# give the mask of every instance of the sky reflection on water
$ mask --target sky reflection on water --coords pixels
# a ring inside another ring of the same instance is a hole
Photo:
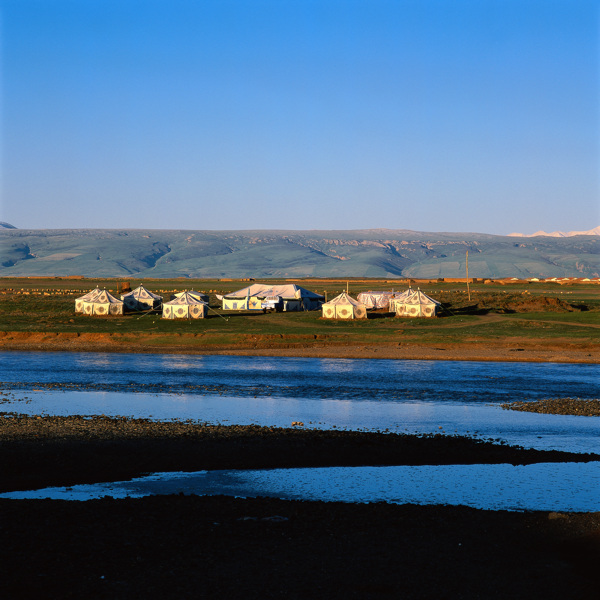
[[[0,498],[25,499],[49,498],[67,500],[86,500],[108,496],[119,498],[164,494],[227,495],[241,497],[263,496],[288,499],[356,502],[373,502],[464,505],[476,508],[496,510],[527,510],[591,512],[600,510],[600,462],[586,463],[540,464],[522,466],[502,465],[465,465],[374,467],[344,467],[234,471],[204,471],[192,473],[160,473],[126,482],[117,482],[1,494]]]
[[[129,416],[157,419],[190,419],[207,423],[248,424],[288,427],[299,420],[308,427],[377,430],[412,433],[439,433],[469,435],[502,440],[513,445],[580,452],[600,452],[598,418],[535,414],[501,410],[499,405],[506,401],[560,397],[600,398],[600,365],[580,364],[330,359],[141,354],[49,353],[2,352],[0,363],[0,387],[9,390],[2,402],[2,410],[31,414],[67,415],[71,414]],[[75,386],[75,391],[47,391],[43,385]]]

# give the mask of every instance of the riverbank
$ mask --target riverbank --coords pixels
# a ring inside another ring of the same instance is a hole
[[[578,343],[572,340],[536,341],[527,342],[520,338],[505,338],[494,341],[477,341],[446,343],[422,343],[416,339],[390,342],[346,342],[335,339],[321,339],[317,336],[279,335],[274,340],[267,337],[240,335],[238,340],[233,343],[213,343],[205,336],[198,334],[172,334],[167,339],[161,334],[137,334],[134,338],[131,334],[109,333],[0,332],[0,351],[51,351],[198,354],[362,359],[445,360],[516,362],[544,362],[600,364],[600,343]]]
[[[175,495],[121,500],[104,499],[84,502],[0,500],[0,554],[4,592],[9,598],[54,597],[59,598],[261,598],[401,598],[596,599],[600,578],[596,567],[600,554],[600,513],[570,513],[485,511],[462,507],[331,503]],[[458,436],[393,434],[247,426],[209,426],[188,422],[156,422],[144,419],[28,416],[4,413],[0,419],[0,462],[2,490],[122,479],[150,471],[376,464],[409,464],[528,463],[600,459],[596,456],[524,449]]]
[[[2,465],[0,492],[128,479],[152,472],[173,471],[195,471],[209,469],[247,469],[379,465],[517,464],[600,461],[599,455],[525,449],[462,436],[435,434],[418,436],[405,434],[311,429],[300,426],[285,428],[231,425],[206,425],[189,422],[123,418],[68,416],[31,416],[0,412],[0,461]]]
[[[597,566],[600,555],[600,513],[584,514],[495,512],[456,507],[373,504],[365,505],[219,497],[165,496],[120,500],[105,499],[85,502],[0,500],[0,557],[3,575],[3,595],[12,599],[46,598],[159,599],[205,598],[224,599],[372,599],[393,598],[416,599],[443,598],[454,599],[595,600],[600,582]]]

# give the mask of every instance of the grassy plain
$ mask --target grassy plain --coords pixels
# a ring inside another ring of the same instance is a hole
[[[583,283],[563,285],[545,282],[471,283],[468,292],[465,282],[421,282],[421,289],[444,304],[439,319],[399,318],[381,311],[371,312],[367,320],[339,321],[322,319],[320,311],[291,313],[259,313],[222,311],[216,296],[246,286],[248,282],[237,280],[145,280],[143,285],[168,299],[172,292],[193,289],[209,293],[211,309],[208,318],[197,320],[165,320],[157,313],[132,313],[121,316],[91,317],[74,313],[74,299],[97,285],[116,294],[121,281],[113,279],[96,281],[82,279],[2,278],[0,282],[0,344],[5,348],[29,346],[84,349],[85,344],[108,345],[114,350],[143,351],[176,351],[265,353],[280,350],[290,355],[309,350],[337,349],[337,356],[345,349],[354,348],[349,355],[356,356],[362,349],[403,350],[419,347],[467,354],[475,348],[494,348],[505,351],[532,349],[551,351],[578,350],[594,363],[600,356],[600,285]],[[351,296],[368,289],[406,289],[407,282],[379,280],[319,280],[298,281],[300,285],[324,294],[330,299],[348,287]]]

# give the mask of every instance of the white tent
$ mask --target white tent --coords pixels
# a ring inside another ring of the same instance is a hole
[[[208,304],[199,299],[195,296],[188,292],[183,292],[174,299],[163,304],[162,318],[171,319],[188,318],[206,318],[208,311]]]
[[[323,317],[333,319],[367,319],[367,313],[365,305],[352,298],[344,292],[322,306]]]
[[[442,305],[440,303],[419,290],[416,291],[408,290],[412,293],[407,293],[405,297],[397,298],[394,301],[394,309],[397,316],[420,317],[434,317],[438,308]]]
[[[121,299],[124,303],[126,309],[133,311],[143,311],[160,308],[162,304],[163,298],[146,289],[142,284],[132,291],[126,294],[121,295]]]
[[[98,287],[88,292],[80,297],[76,298],[75,303],[75,313],[84,313],[84,302],[88,302],[91,301],[103,291]]]
[[[323,296],[294,284],[284,284],[270,285],[257,283],[237,291],[224,295],[222,299],[224,310],[262,310],[264,298],[279,296],[282,301],[282,311],[316,310],[321,306],[324,300]]]
[[[390,300],[395,294],[391,291],[367,291],[359,293],[357,297],[358,301],[364,304],[367,309],[388,308]]]
[[[413,294],[415,290],[410,287],[402,293],[396,293],[392,299],[390,299],[389,306],[389,310],[397,313],[399,309],[398,307],[402,306],[407,298]]]
[[[83,301],[83,313],[86,315],[122,315],[124,312],[124,303],[115,297],[106,290],[102,290],[93,297]]]

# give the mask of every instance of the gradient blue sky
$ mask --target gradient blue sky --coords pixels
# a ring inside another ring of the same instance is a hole
[[[471,231],[497,233],[590,229],[600,225],[599,174],[599,56],[600,0],[242,0],[0,0],[1,70],[1,173],[0,220],[23,228],[314,229],[403,228],[424,231]]]

